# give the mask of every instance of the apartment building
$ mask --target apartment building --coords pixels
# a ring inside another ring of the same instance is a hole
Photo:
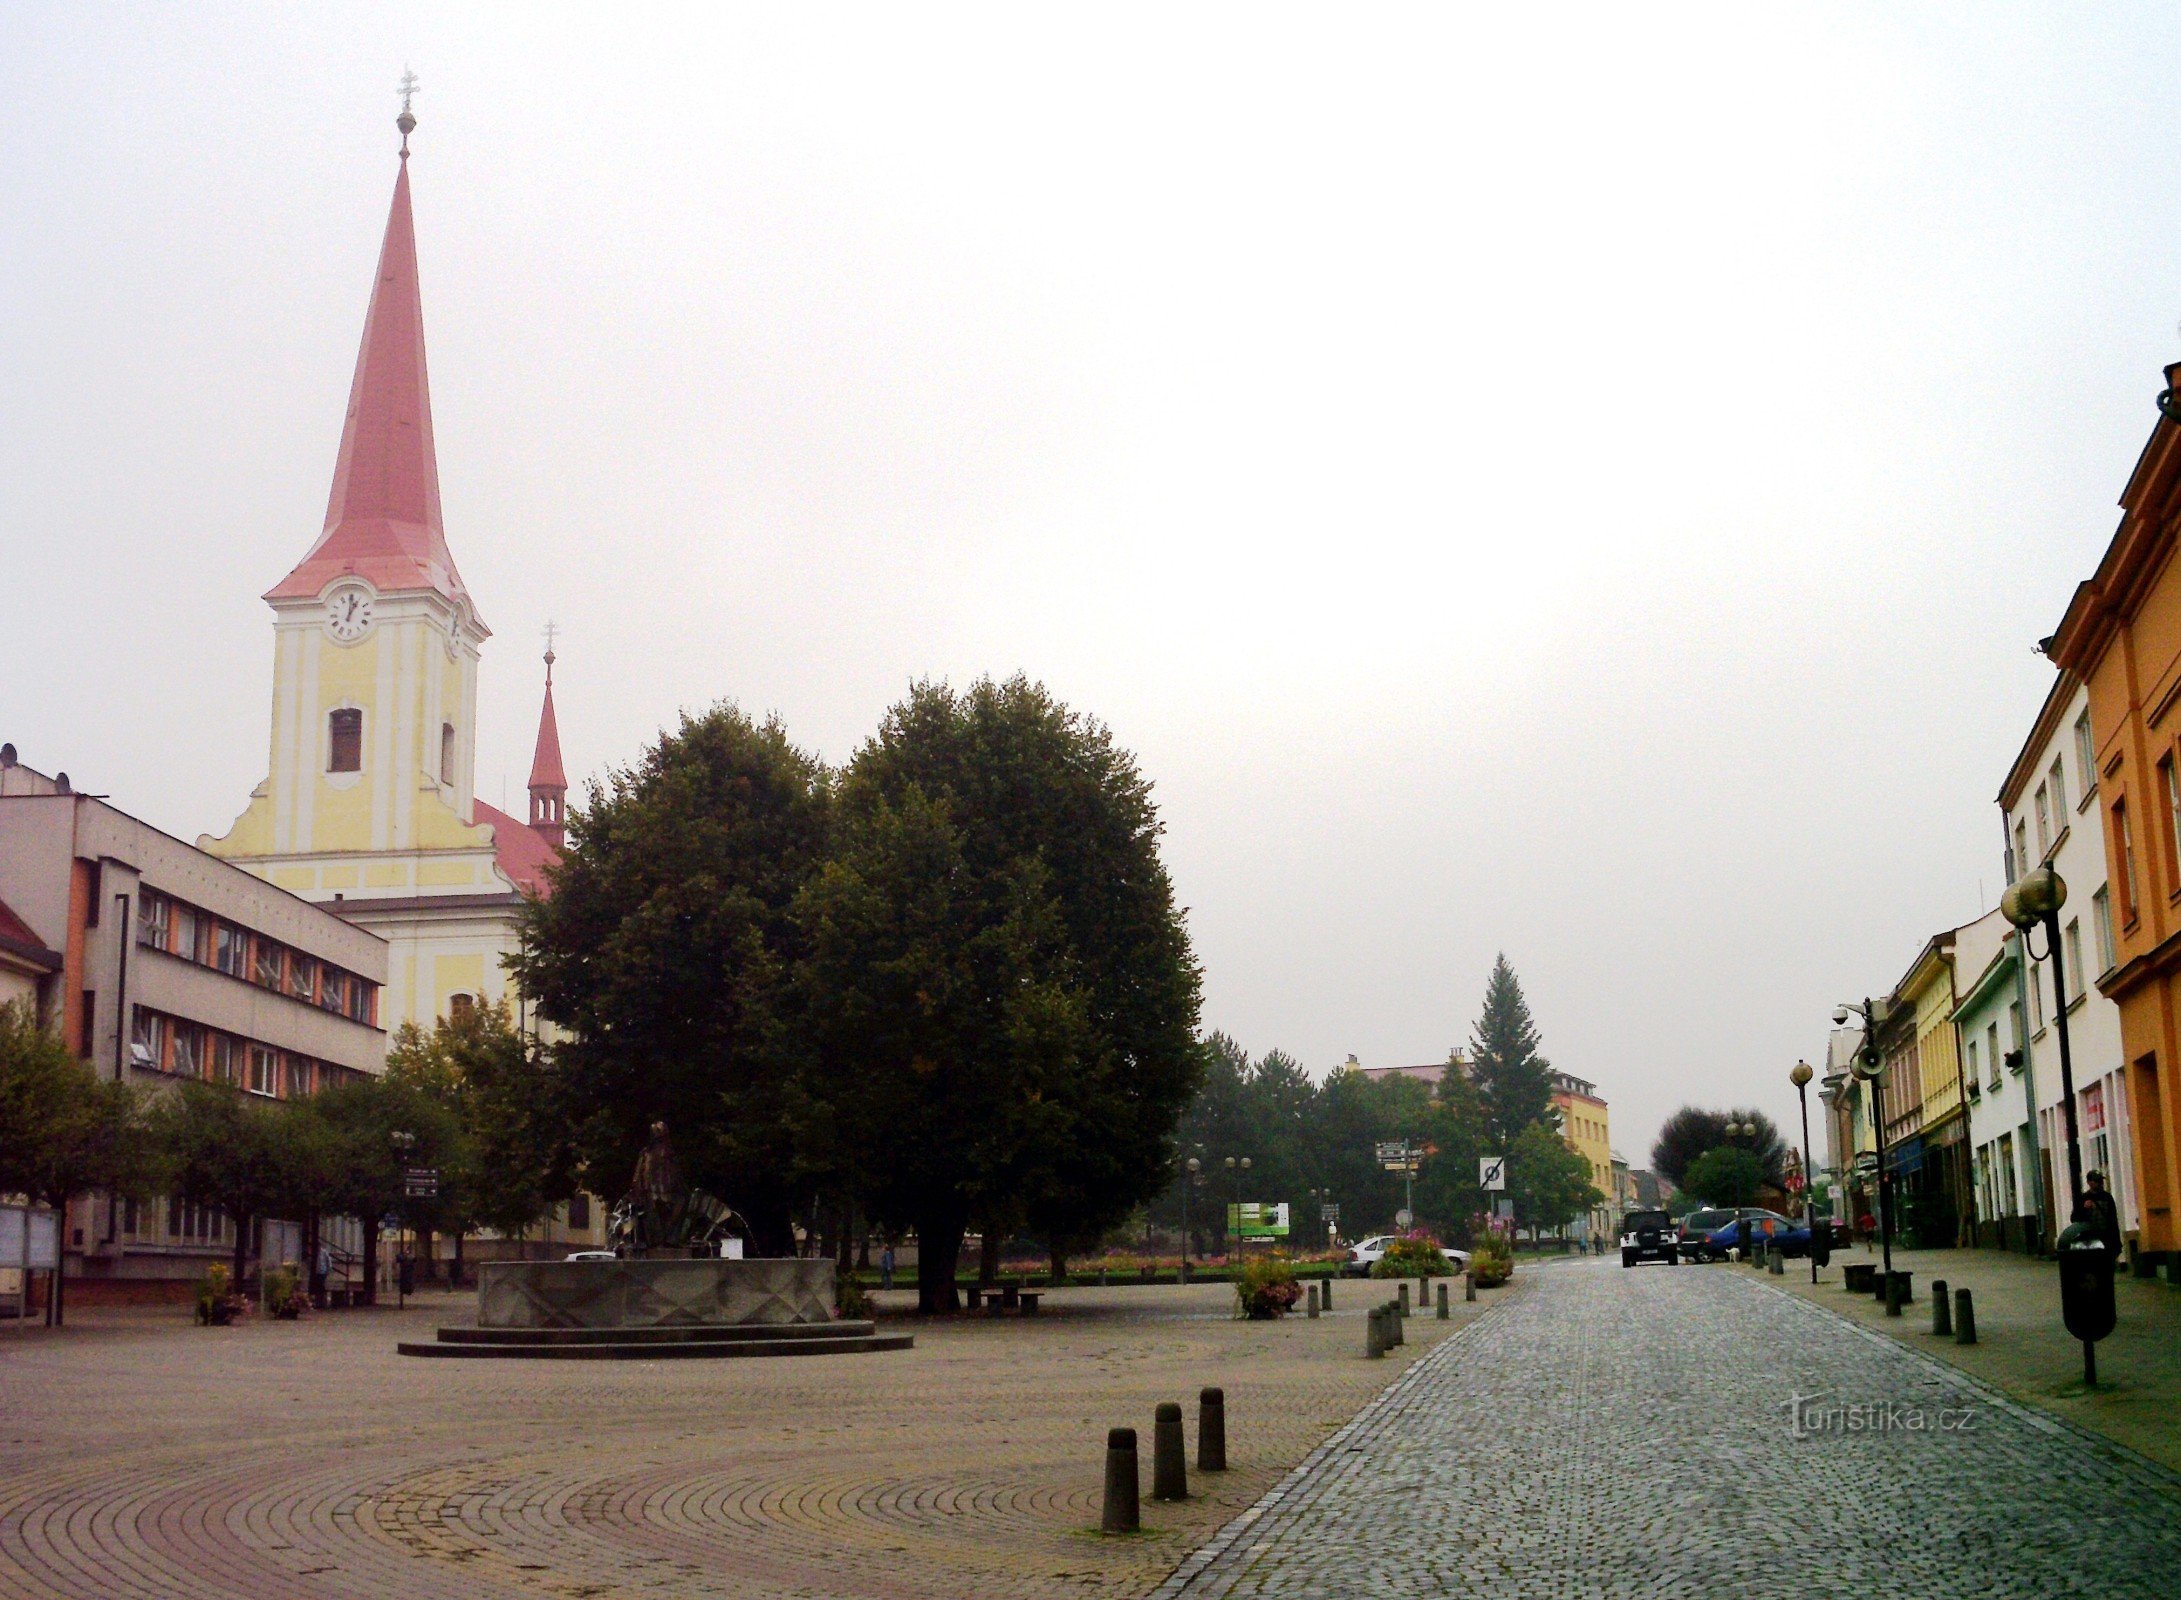
[[[193,1078],[230,1085],[239,1093],[280,1099],[307,1095],[346,1077],[382,1072],[387,1045],[380,1015],[388,948],[379,937],[159,830],[68,784],[22,765],[11,746],[0,748],[0,900],[10,913],[0,932],[11,952],[41,950],[40,1010],[73,1051],[104,1077],[155,1087]],[[63,1223],[64,1269],[72,1298],[83,1288],[91,1300],[160,1299],[179,1291],[211,1261],[233,1253],[226,1220],[174,1198],[151,1206],[93,1195],[76,1201]],[[277,1258],[292,1259],[297,1236],[276,1224],[254,1247]]]

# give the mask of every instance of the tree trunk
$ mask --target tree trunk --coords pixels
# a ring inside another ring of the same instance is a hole
[[[230,1216],[235,1228],[235,1237],[232,1262],[232,1292],[240,1295],[246,1274],[250,1217],[248,1213],[231,1211]]]
[[[420,1228],[418,1232],[417,1255],[423,1282],[437,1282],[436,1262],[436,1232],[429,1228]]]
[[[454,1235],[454,1245],[450,1277],[450,1288],[460,1288],[464,1275],[466,1230],[458,1230]]]
[[[1053,1287],[1065,1286],[1068,1276],[1067,1249],[1063,1244],[1054,1243],[1049,1248],[1050,1264],[1050,1280]]]
[[[980,1287],[989,1287],[996,1283],[1000,1259],[1001,1235],[997,1229],[987,1226],[981,1236],[981,1244],[978,1282]]]
[[[364,1280],[364,1304],[376,1306],[378,1253],[380,1226],[376,1219],[367,1218],[363,1220],[362,1265]]]
[[[955,1285],[965,1221],[959,1214],[935,1214],[917,1218],[916,1228],[918,1239],[918,1311],[924,1314],[950,1313],[957,1310],[959,1303]]]

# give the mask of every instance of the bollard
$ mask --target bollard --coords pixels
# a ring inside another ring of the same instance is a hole
[[[1197,1467],[1200,1472],[1219,1472],[1227,1469],[1225,1438],[1223,1388],[1207,1387],[1200,1391],[1199,1439]]]
[[[1307,1286],[1306,1297],[1308,1318],[1315,1319],[1320,1316],[1320,1292],[1317,1284],[1313,1283]]]
[[[1449,1285],[1443,1280],[1437,1284],[1436,1299],[1437,1320],[1450,1320]]]
[[[1388,1305],[1387,1318],[1391,1345],[1397,1347],[1405,1345],[1405,1320],[1408,1313],[1407,1305],[1397,1302],[1393,1302]]]
[[[1325,1311],[1330,1312],[1331,1308],[1331,1277],[1323,1281],[1320,1287],[1321,1291],[1321,1305]]]
[[[1385,1348],[1383,1307],[1370,1309],[1366,1321],[1366,1340],[1365,1353],[1368,1358],[1380,1358],[1384,1356]]]
[[[1464,1272],[1465,1286],[1465,1301],[1474,1303],[1477,1298],[1477,1285],[1473,1272]]]
[[[1955,1339],[1958,1345],[1973,1345],[1977,1343],[1974,1309],[1971,1291],[1965,1287],[1954,1290],[1955,1306]]]
[[[1178,1403],[1158,1403],[1155,1412],[1153,1481],[1152,1496],[1153,1500],[1176,1501],[1187,1499],[1185,1449],[1181,1409]]]
[[[1410,1286],[1404,1281],[1398,1287],[1398,1302],[1401,1316],[1405,1318],[1411,1313],[1411,1295]]]
[[[1416,1293],[1416,1305],[1419,1315],[1428,1308],[1431,1300],[1431,1286],[1429,1278],[1420,1274],[1417,1282]]]
[[[1107,1534],[1138,1532],[1140,1521],[1136,1431],[1130,1427],[1109,1429],[1101,1531]]]
[[[1900,1274],[1894,1273],[1884,1274],[1885,1284],[1884,1294],[1885,1314],[1890,1317],[1898,1317],[1902,1315],[1902,1283]]]
[[[1952,1332],[1951,1301],[1945,1280],[1934,1280],[1932,1287],[1932,1332],[1934,1336],[1950,1336]]]
[[[1770,1248],[1768,1267],[1771,1275],[1784,1275],[1785,1254],[1779,1246],[1775,1245]]]

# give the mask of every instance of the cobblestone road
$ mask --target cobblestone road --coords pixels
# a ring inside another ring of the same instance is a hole
[[[2013,1403],[1946,1367],[1769,1287],[1760,1276],[1733,1265],[1624,1271],[1610,1259],[1535,1273],[1530,1292],[1439,1347],[1156,1592],[1181,1598],[1489,1595],[1492,1599],[1706,1596],[1706,1600],[1797,1592],[1908,1597],[2170,1597],[2181,1574],[2181,1479]]]

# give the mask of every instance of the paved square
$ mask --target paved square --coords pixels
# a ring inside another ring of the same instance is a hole
[[[1229,1287],[1063,1290],[1034,1318],[907,1322],[918,1348],[886,1354],[708,1362],[426,1362],[396,1357],[394,1342],[467,1315],[468,1300],[213,1331],[133,1313],[55,1335],[0,1329],[0,1595],[9,1600],[541,1597],[1140,1595],[1262,1493],[1427,1348],[1446,1325],[1414,1318],[1408,1349],[1381,1363],[1361,1359],[1363,1307],[1386,1286],[1350,1283],[1331,1319],[1238,1324]],[[1095,1536],[1107,1428],[1137,1426],[1147,1492],[1153,1405],[1182,1401],[1193,1451],[1197,1389],[1226,1388],[1231,1472],[1191,1480],[1198,1498],[1177,1507],[1145,1503],[1145,1535],[1119,1541]]]

